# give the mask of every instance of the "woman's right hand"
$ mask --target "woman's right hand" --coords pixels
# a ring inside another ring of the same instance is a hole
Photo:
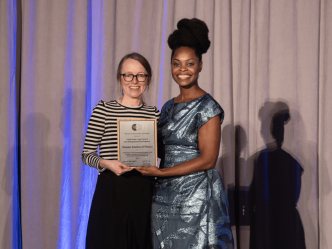
[[[99,163],[99,167],[104,168],[106,168],[110,170],[116,174],[118,176],[119,176],[127,172],[132,170],[132,168],[128,166],[117,160],[111,160],[101,159]]]

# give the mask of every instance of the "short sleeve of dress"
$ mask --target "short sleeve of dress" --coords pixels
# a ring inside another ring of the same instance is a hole
[[[163,106],[160,113],[158,121],[157,129],[158,151],[158,158],[163,158],[164,152],[164,146],[162,136],[162,128],[166,121],[167,121],[169,113],[168,109],[171,102],[172,101],[167,101]]]
[[[200,109],[199,113],[200,115],[198,119],[198,125],[197,123],[198,130],[202,126],[212,118],[217,115],[220,115],[220,124],[222,124],[224,117],[224,112],[222,108],[217,101],[212,98],[208,93],[207,96],[201,103]]]
[[[161,113],[158,120],[158,130],[160,130],[168,119],[170,114],[172,113],[170,111],[169,113],[170,106],[172,102],[172,100],[170,100],[166,102],[163,106],[161,110]]]

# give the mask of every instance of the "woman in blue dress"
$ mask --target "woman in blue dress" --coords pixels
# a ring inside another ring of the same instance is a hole
[[[154,248],[195,248],[199,249],[206,248],[233,248],[233,239],[230,224],[227,195],[221,178],[215,167],[218,156],[221,136],[220,128],[224,115],[223,109],[211,96],[198,86],[198,76],[202,69],[202,54],[208,50],[210,43],[208,36],[209,29],[204,22],[198,19],[181,19],[177,25],[178,29],[169,36],[168,43],[172,51],[171,61],[172,65],[172,77],[179,86],[180,94],[176,97],[166,102],[162,109],[160,118],[158,122],[158,153],[161,160],[160,167],[137,167],[138,171],[147,176],[156,176],[158,179],[153,200],[151,217]]]

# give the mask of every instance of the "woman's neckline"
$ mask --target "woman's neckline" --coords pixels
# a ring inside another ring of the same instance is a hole
[[[122,106],[129,108],[139,108],[143,106],[144,104],[143,102],[141,105],[137,106],[129,106],[121,104],[118,100],[115,100],[115,102]]]
[[[172,99],[171,99],[174,104],[188,103],[199,99],[209,94],[210,93],[206,93],[201,96],[195,99],[189,101],[183,102],[175,102],[173,97]]]

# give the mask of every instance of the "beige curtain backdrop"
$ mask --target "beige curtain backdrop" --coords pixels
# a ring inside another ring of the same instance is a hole
[[[80,157],[88,119],[93,107],[101,100],[111,100],[117,98],[116,66],[123,55],[134,51],[142,54],[151,62],[153,77],[150,92],[145,97],[147,103],[161,108],[166,101],[179,94],[178,86],[172,79],[170,71],[170,50],[167,44],[167,38],[181,18],[199,18],[206,22],[210,30],[211,49],[203,56],[203,70],[199,77],[199,85],[216,99],[225,110],[225,119],[222,127],[222,142],[217,167],[222,176],[231,201],[237,198],[232,190],[236,185],[245,191],[249,191],[253,176],[255,156],[274,140],[269,131],[272,115],[288,106],[291,118],[285,126],[283,149],[299,162],[303,168],[301,190],[297,208],[304,228],[306,248],[332,248],[332,213],[330,209],[332,202],[331,182],[332,176],[332,131],[330,125],[332,121],[332,0],[123,0],[119,1],[97,0],[62,0],[58,1],[32,0],[22,0],[22,58],[20,98],[20,147],[22,248],[84,248],[84,239],[88,212],[92,197],[97,171],[82,164]],[[9,114],[14,103],[11,91],[11,61],[12,31],[9,24],[12,14],[8,12],[9,0],[0,1],[0,48],[1,112],[0,117],[1,137],[0,194],[0,248],[11,248],[13,234],[10,222],[12,197],[8,192],[11,185],[13,158],[11,152],[15,142],[13,137],[15,117]],[[250,229],[249,224],[239,224],[232,226],[237,249],[249,249]]]
[[[0,248],[16,248],[17,244],[13,240],[19,240],[20,232],[16,213],[19,213],[19,206],[14,206],[19,204],[18,185],[18,177],[13,177],[18,175],[18,162],[17,158],[18,154],[17,148],[18,148],[16,132],[17,117],[16,108],[16,41],[15,37],[16,29],[16,13],[13,4],[5,1],[0,1],[0,142],[0,161],[2,162],[0,165]]]

